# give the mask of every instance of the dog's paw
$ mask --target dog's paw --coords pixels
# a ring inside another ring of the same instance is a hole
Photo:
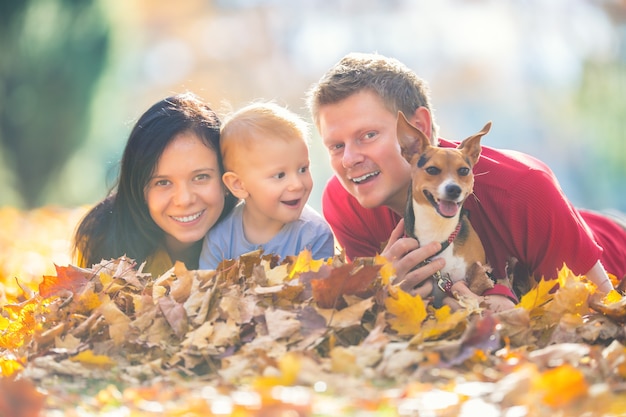
[[[488,274],[491,272],[491,268],[487,265],[483,265],[479,262],[476,262],[468,268],[467,277],[467,282],[470,289],[473,293],[478,294],[483,294],[486,290],[494,287],[494,283]]]

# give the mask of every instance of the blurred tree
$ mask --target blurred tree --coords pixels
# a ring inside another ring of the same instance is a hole
[[[35,207],[43,203],[41,195],[49,182],[54,181],[65,163],[85,137],[89,121],[89,109],[93,91],[105,65],[109,41],[109,26],[98,0],[21,0],[0,2],[0,145],[4,162],[14,174],[17,188],[26,208]]]

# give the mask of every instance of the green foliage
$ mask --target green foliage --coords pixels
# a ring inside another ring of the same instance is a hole
[[[34,207],[43,203],[40,198],[48,183],[55,181],[56,176],[72,153],[84,139],[88,124],[89,106],[94,89],[105,66],[109,41],[109,26],[97,0],[20,0],[0,3],[0,98],[0,145],[4,159],[3,163],[14,173],[17,188],[26,207]]]

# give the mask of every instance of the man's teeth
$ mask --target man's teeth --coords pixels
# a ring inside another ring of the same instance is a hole
[[[381,172],[379,171],[374,171],[376,172],[372,172],[359,177],[354,178],[350,179],[353,181],[351,182],[359,183],[364,181],[371,177],[373,177],[379,174]]]
[[[195,214],[194,215],[182,217],[177,217],[173,216],[171,217],[177,221],[182,222],[184,223],[189,222],[190,222],[198,218],[199,218],[202,213],[203,212],[199,212]]]

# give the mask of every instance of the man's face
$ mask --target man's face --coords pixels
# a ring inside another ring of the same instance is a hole
[[[410,178],[410,165],[401,155],[396,135],[397,115],[389,111],[376,93],[366,90],[354,94],[337,103],[321,106],[319,110],[319,129],[324,145],[329,153],[331,165],[341,183],[347,191],[357,199],[363,207],[372,208],[384,205],[401,214],[404,210]]]

